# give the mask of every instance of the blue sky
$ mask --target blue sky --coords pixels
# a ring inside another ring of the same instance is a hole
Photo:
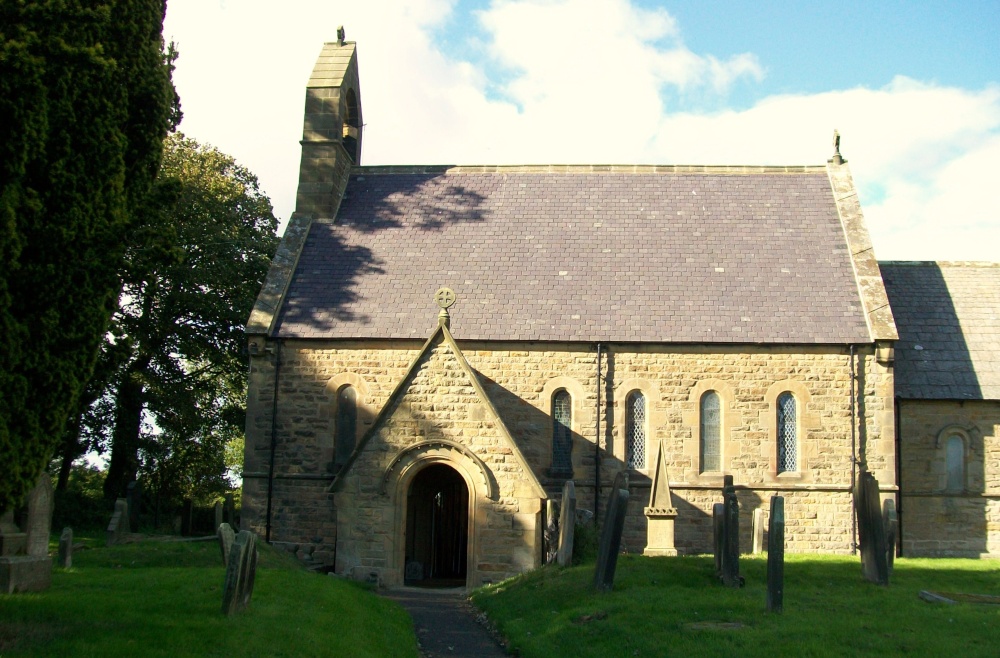
[[[365,130],[363,164],[558,162],[562,163],[822,164],[830,154],[833,128],[843,133],[842,149],[852,168],[879,259],[1000,260],[1000,196],[992,192],[1000,163],[1000,2],[652,2],[645,0],[370,0],[363,2],[236,0],[170,0],[164,33],[180,50],[175,78],[185,115],[181,130],[231,154],[258,175],[280,218],[286,221],[294,202],[305,83],[323,41],[333,40],[340,23],[358,45]]]

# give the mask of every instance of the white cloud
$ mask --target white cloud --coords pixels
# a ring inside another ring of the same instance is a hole
[[[305,0],[276,4],[266,0],[241,0],[237,3],[170,0],[165,37],[177,37],[181,54],[176,79],[185,113],[182,129],[193,137],[215,144],[257,173],[281,217],[288,218],[294,202],[305,83],[323,41],[334,39],[337,25],[345,24],[348,39],[358,41],[365,134],[362,159],[365,164],[399,163],[636,162],[747,164],[822,164],[831,153],[832,129],[839,128],[880,258],[999,259],[991,247],[1000,243],[1000,209],[989,178],[1000,155],[1000,88],[975,91],[942,87],[900,77],[881,89],[853,89],[766,98],[747,110],[699,114],[676,113],[664,105],[662,92],[723,94],[737,80],[761,80],[764,71],[754,55],[748,53],[721,60],[709,53],[694,53],[683,44],[680,27],[666,11],[636,8],[626,0],[497,0],[477,14],[484,50],[505,76],[449,56],[435,39],[453,14],[454,0],[410,0],[344,5]]]

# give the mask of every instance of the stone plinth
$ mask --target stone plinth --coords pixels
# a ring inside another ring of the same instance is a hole
[[[649,505],[643,509],[648,525],[647,544],[643,554],[650,556],[676,556],[677,552],[674,542],[674,522],[678,512],[672,505],[666,462],[662,442],[658,451],[651,491]]]
[[[37,592],[46,590],[51,584],[52,558],[48,556],[7,556],[0,558],[0,593],[7,594],[18,592]]]

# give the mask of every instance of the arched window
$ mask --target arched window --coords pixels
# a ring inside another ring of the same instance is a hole
[[[337,394],[335,426],[335,463],[340,464],[346,463],[355,448],[357,420],[357,395],[355,389],[348,384],[339,389]]]
[[[965,443],[962,437],[957,434],[951,434],[947,440],[945,457],[946,465],[946,491],[951,492],[961,492],[965,490]]]
[[[552,442],[552,474],[572,474],[572,461],[571,457],[572,441],[571,429],[572,425],[572,400],[570,394],[564,389],[560,389],[553,394],[552,403],[552,417],[553,421]]]
[[[792,393],[786,391],[780,394],[777,399],[777,469],[778,473],[787,472],[794,472],[798,470],[797,447],[797,436],[796,401]]]
[[[720,437],[721,433],[721,409],[720,396],[715,390],[709,390],[702,396],[700,404],[700,454],[701,472],[721,471]]]
[[[646,465],[646,401],[644,395],[639,391],[633,391],[626,397],[626,466],[634,469],[644,469]]]

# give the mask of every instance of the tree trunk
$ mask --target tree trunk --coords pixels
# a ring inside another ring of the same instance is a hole
[[[115,417],[109,466],[104,485],[105,497],[112,500],[126,495],[126,489],[129,483],[136,479],[139,460],[138,456],[145,391],[139,376],[144,366],[137,364],[129,368],[121,383],[117,392]]]

